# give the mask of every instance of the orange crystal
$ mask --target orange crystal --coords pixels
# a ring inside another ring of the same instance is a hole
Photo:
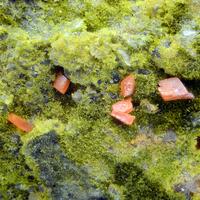
[[[129,113],[133,111],[133,106],[131,100],[131,98],[130,98],[123,100],[119,101],[116,103],[112,105],[112,110],[114,111],[126,113]]]
[[[180,80],[180,79],[176,77],[172,77],[172,78],[165,79],[160,81],[159,84],[158,90],[161,96],[164,101],[184,100],[190,99],[194,99],[194,95],[188,91],[181,81]]]
[[[124,124],[128,125],[132,125],[135,120],[135,116],[133,116],[127,113],[119,112],[113,110],[111,114],[111,116],[115,118]]]
[[[68,88],[70,84],[70,80],[65,77],[65,76],[60,73],[58,73],[53,85],[54,88],[62,94],[65,94],[68,89]]]
[[[23,131],[28,132],[29,132],[33,129],[33,125],[21,117],[13,113],[9,113],[8,117],[8,121],[15,125],[15,126]]]
[[[135,90],[135,85],[136,85],[134,76],[132,75],[128,75],[128,76],[124,78],[121,82],[120,86],[121,90],[121,95],[124,97],[128,97],[132,95],[133,95],[133,94]]]

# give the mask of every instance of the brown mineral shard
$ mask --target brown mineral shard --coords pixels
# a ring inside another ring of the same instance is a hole
[[[188,91],[179,78],[175,77],[166,79],[160,81],[159,84],[158,90],[161,96],[164,101],[184,100],[190,99],[194,99],[194,95]]]

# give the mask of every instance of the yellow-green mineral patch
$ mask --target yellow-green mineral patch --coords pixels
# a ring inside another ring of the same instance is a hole
[[[0,5],[0,136],[0,199],[5,200],[136,200],[200,200],[200,121],[200,0],[194,0],[14,0],[1,0]],[[119,91],[119,81],[129,74],[134,74],[137,84],[133,100],[136,122],[131,126],[120,125],[110,117],[111,105],[121,99]],[[196,96],[194,100],[185,101],[163,102],[157,90],[159,80],[174,76],[179,77],[189,91]],[[29,120],[34,126],[32,131],[25,134],[6,121],[10,111]],[[64,75],[70,79],[72,84],[65,95],[58,93],[52,86],[55,77],[55,73],[57,68],[62,68]]]

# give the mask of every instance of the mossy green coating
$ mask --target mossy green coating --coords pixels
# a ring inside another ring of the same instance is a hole
[[[199,0],[85,0],[53,0],[49,1],[41,0],[36,1],[2,0],[0,4],[0,60],[1,64],[0,91],[0,199],[37,199],[41,200],[56,199],[87,200],[97,199],[126,200],[180,199],[191,198],[195,200],[199,200],[198,188],[192,189],[188,186],[195,176],[200,175],[200,153],[196,146],[196,139],[200,134],[200,19],[199,15],[200,9]],[[122,98],[119,92],[120,79],[129,74],[134,74],[136,81],[136,90],[132,100],[135,108],[136,123],[129,127],[118,123],[110,117],[111,105]],[[180,78],[188,89],[196,96],[193,101],[163,102],[157,90],[159,80],[172,76],[176,76]],[[66,95],[59,94],[52,86],[56,71],[59,67],[63,68],[65,74],[72,82],[70,89]],[[7,121],[8,112],[13,112],[23,117],[34,124],[34,129],[28,134],[23,133]],[[173,132],[176,140],[165,140],[169,132]]]

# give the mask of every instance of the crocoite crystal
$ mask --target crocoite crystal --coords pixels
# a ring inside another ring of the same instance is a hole
[[[135,116],[133,116],[127,113],[119,112],[113,110],[111,114],[111,116],[123,123],[123,124],[128,125],[132,125],[135,120]]]
[[[133,111],[133,106],[131,100],[131,98],[127,98],[127,99],[119,101],[112,105],[112,110],[119,112],[129,113]]]
[[[160,81],[159,84],[158,90],[161,96],[164,101],[184,100],[190,99],[194,99],[194,95],[188,91],[179,78],[175,77],[166,79]]]
[[[56,78],[53,84],[53,87],[62,94],[65,94],[67,91],[70,84],[70,80],[65,77],[65,76],[60,73],[58,73]]]
[[[23,131],[28,132],[29,132],[33,129],[33,125],[23,118],[13,113],[9,113],[8,117],[8,121],[15,125],[15,126]]]
[[[128,76],[124,78],[121,82],[120,86],[121,90],[121,95],[125,98],[130,96],[134,94],[132,93],[134,93],[136,84],[135,79],[133,75],[128,75]]]

